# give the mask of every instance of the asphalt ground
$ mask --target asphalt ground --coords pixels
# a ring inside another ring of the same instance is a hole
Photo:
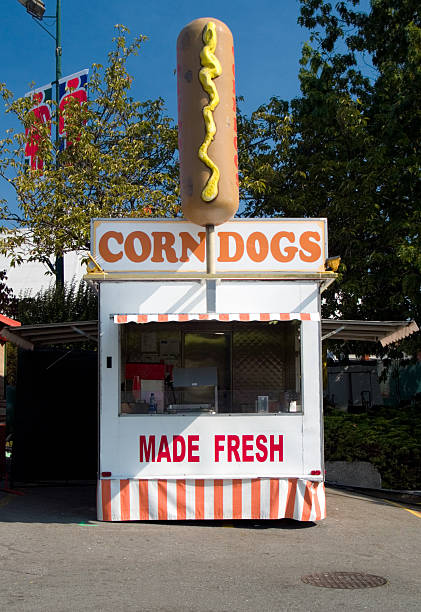
[[[328,518],[318,523],[301,523],[289,520],[266,521],[174,523],[166,522],[100,523],[95,520],[95,486],[70,486],[66,487],[30,487],[19,489],[25,494],[20,496],[0,492],[0,610],[15,611],[195,611],[288,611],[421,610],[421,578],[420,565],[421,537],[421,510],[419,506],[411,506],[332,489],[327,492]],[[323,588],[302,583],[301,577],[308,574],[337,571],[370,573],[387,578],[387,584],[380,587],[360,589],[341,589]]]

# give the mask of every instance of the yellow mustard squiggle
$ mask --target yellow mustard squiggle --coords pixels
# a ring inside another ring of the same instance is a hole
[[[204,107],[202,112],[204,118],[206,131],[205,138],[197,153],[200,159],[212,172],[201,194],[202,200],[206,202],[210,202],[216,198],[218,194],[218,186],[220,175],[219,169],[207,154],[208,148],[214,138],[216,131],[216,126],[213,117],[213,112],[219,103],[220,99],[215,85],[213,79],[222,74],[222,68],[220,62],[214,54],[217,42],[216,27],[213,22],[208,22],[205,27],[203,33],[203,41],[205,44],[200,53],[201,63],[202,67],[199,72],[199,79],[204,90],[209,96],[209,104]]]

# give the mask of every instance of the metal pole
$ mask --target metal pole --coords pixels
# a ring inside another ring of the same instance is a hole
[[[207,274],[215,274],[215,229],[214,225],[206,225],[206,270]],[[206,292],[207,312],[216,312],[216,279],[206,279]]]
[[[215,229],[214,225],[206,225],[206,270],[208,274],[215,274]]]
[[[56,103],[56,132],[55,136],[56,156],[56,168],[60,167],[58,157],[60,143],[59,124],[59,103],[60,99],[59,82],[62,75],[61,60],[62,51],[61,44],[61,0],[57,0],[56,9],[56,35],[55,39],[56,47],[55,51],[56,61],[56,79],[55,83]],[[56,256],[56,287],[63,287],[64,283],[64,259],[62,254]]]

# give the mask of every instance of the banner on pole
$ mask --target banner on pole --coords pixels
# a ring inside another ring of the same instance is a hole
[[[49,124],[48,133],[51,139],[51,124],[53,113],[51,102],[53,98],[52,85],[54,84],[50,83],[41,87],[26,93],[24,97],[30,97],[34,103],[28,114],[32,114],[31,120],[25,128],[26,143],[25,148],[25,162],[31,170],[37,170],[42,173],[44,162],[39,154],[40,142],[41,137],[37,126],[41,124]],[[59,134],[60,140],[59,147],[59,151],[64,150],[70,144],[67,140],[64,113],[65,107],[71,98],[76,99],[80,104],[87,101],[87,79],[89,70],[85,69],[76,73],[66,76],[59,80]]]
[[[32,114],[32,119],[25,129],[26,144],[24,153],[25,157],[25,162],[31,170],[38,170],[42,172],[43,168],[43,160],[39,155],[39,142],[41,137],[38,127],[41,123],[49,125],[48,131],[51,138],[51,128],[52,110],[51,106],[52,94],[52,84],[50,83],[35,90],[33,90],[25,94],[25,97],[31,97],[33,104],[28,114]]]
[[[81,104],[87,101],[87,83],[88,69],[83,70],[63,78],[59,80],[59,131],[60,141],[59,150],[61,151],[67,148],[68,144],[65,125],[64,112],[66,105],[70,99],[76,99]]]

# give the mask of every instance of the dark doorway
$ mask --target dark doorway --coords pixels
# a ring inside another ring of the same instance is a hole
[[[16,404],[13,428],[12,478],[14,482],[45,481],[94,480],[97,475],[97,404],[98,400],[97,365],[98,352],[84,351],[46,350],[24,351],[20,350],[18,360]]]

